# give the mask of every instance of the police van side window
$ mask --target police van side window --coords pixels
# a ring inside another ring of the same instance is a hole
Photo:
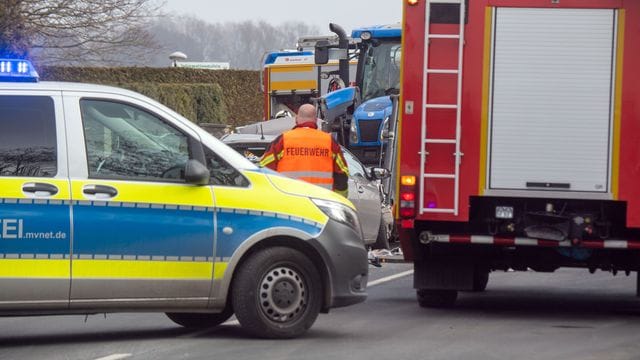
[[[212,185],[242,187],[248,187],[249,183],[247,179],[234,168],[227,163],[223,159],[208,148],[204,148],[205,158],[210,174],[210,182]]]
[[[54,103],[50,97],[40,96],[4,96],[0,97],[0,176],[39,177],[54,177],[57,172],[56,129]]]
[[[189,158],[188,139],[186,135],[159,118],[136,107],[121,103],[102,100],[81,100],[80,104],[84,129],[89,174],[90,178],[154,181],[184,182],[184,167]]]

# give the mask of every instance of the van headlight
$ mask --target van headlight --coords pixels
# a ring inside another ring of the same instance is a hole
[[[360,224],[357,213],[354,210],[347,206],[337,202],[319,199],[311,199],[318,208],[330,218],[334,220],[344,224],[350,227],[359,234],[362,234]]]

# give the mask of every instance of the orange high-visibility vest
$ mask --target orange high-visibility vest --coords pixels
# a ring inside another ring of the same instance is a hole
[[[306,181],[331,190],[333,189],[333,164],[332,141],[330,134],[315,129],[302,127],[287,131],[283,135],[283,149],[281,157],[278,155],[277,171],[287,176],[297,179]]]

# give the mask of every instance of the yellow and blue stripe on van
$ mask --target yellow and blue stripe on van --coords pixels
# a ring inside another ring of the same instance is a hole
[[[263,172],[245,172],[252,185],[247,188],[223,187],[204,187],[112,181],[99,181],[100,184],[117,187],[119,194],[113,201],[73,200],[73,241],[71,241],[70,212],[71,201],[3,200],[3,213],[31,213],[48,220],[25,225],[25,232],[60,232],[69,235],[62,239],[44,239],[8,242],[4,241],[0,250],[0,277],[59,278],[203,279],[218,278],[223,275],[228,260],[242,243],[254,234],[270,228],[292,228],[314,237],[320,233],[327,220],[326,216],[306,198],[277,191]],[[99,182],[73,180],[71,188],[77,200],[84,185]],[[217,228],[217,241],[214,245],[214,228]],[[223,232],[225,228],[233,229],[231,233]],[[305,187],[302,191],[312,191]]]

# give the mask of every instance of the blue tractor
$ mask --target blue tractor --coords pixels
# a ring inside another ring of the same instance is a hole
[[[355,109],[350,126],[348,148],[365,164],[385,165],[380,163],[387,142],[383,135],[384,130],[391,126],[392,104],[390,95],[399,94],[400,86],[401,40],[401,29],[400,24],[391,25],[375,26],[356,29],[352,30],[352,37],[358,43],[359,53],[356,81],[361,91],[362,103]]]
[[[392,113],[392,103],[390,95],[398,95],[400,87],[401,42],[401,28],[399,24],[358,28],[352,31],[351,44],[355,43],[358,48],[358,62],[356,78],[356,85],[359,91],[350,91],[347,97],[344,91],[331,92],[325,95],[323,101],[325,111],[334,125],[332,130],[338,134],[338,139],[346,146],[366,165],[385,166],[383,159],[387,144],[387,140],[384,135],[394,127]]]

